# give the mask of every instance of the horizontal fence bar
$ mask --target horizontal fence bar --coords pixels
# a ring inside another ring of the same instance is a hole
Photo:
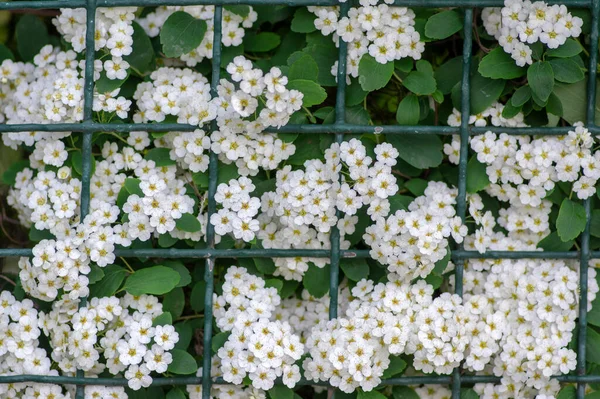
[[[127,258],[139,257],[174,258],[180,257],[185,258],[250,258],[254,257],[261,258],[284,258],[299,257],[328,258],[332,255],[330,249],[214,249],[202,248],[198,249],[188,248],[181,249],[167,248],[148,248],[143,249],[117,248],[114,255]],[[579,251],[488,251],[482,254],[476,251],[454,250],[451,254],[453,260],[466,259],[578,259],[580,255]],[[0,257],[32,257],[32,249],[27,248],[0,248]],[[370,258],[369,250],[350,250],[340,250],[342,258]],[[591,258],[600,258],[600,251],[591,251]]]
[[[0,133],[28,132],[33,131],[58,132],[112,132],[127,133],[135,131],[160,132],[174,131],[183,132],[190,132],[200,128],[194,125],[171,123],[160,124],[156,123],[147,123],[111,124],[105,123],[86,122],[82,123],[34,124],[0,124]],[[459,135],[460,127],[442,126],[434,126],[382,125],[378,126],[366,125],[340,124],[310,125],[286,125],[278,129],[274,128],[266,129],[267,133],[331,134],[424,134],[447,135]],[[491,131],[497,133],[505,133],[511,135],[564,135],[573,130],[573,127],[527,127],[511,128],[491,126],[487,127],[478,127],[470,126],[469,135],[479,135]],[[592,134],[600,134],[600,126],[586,126]]]
[[[176,5],[184,6],[201,5],[276,5],[299,6],[336,6],[340,4],[339,0],[96,0],[97,7],[153,6]],[[395,0],[394,5],[398,6],[435,8],[440,7],[501,7],[505,4],[503,0]],[[18,1],[8,2],[4,1],[0,3],[0,10],[29,9],[81,8],[86,6],[86,0],[39,0],[35,1]],[[572,7],[592,8],[592,0],[545,0],[551,4],[562,4]]]
[[[68,385],[73,384],[89,386],[127,386],[127,379],[123,378],[103,378],[35,375],[0,375],[0,384],[33,382],[33,383],[56,384]],[[408,385],[437,384],[448,385],[452,383],[452,376],[404,376],[400,377],[381,380],[379,387],[399,385]],[[202,384],[203,377],[162,377],[153,379],[151,386],[195,385]],[[574,383],[578,382],[589,383],[600,383],[600,375],[557,375],[550,377],[564,383]],[[491,375],[461,375],[461,381],[467,384],[484,383],[499,383],[502,378]],[[330,386],[327,382],[320,381],[316,382],[310,380],[302,379],[297,384],[297,386]],[[232,385],[224,380],[222,377],[213,378],[214,385]],[[275,384],[280,385],[282,382],[278,379]]]

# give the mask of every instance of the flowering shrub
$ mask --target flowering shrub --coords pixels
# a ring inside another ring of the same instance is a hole
[[[124,379],[123,386],[86,385],[85,398],[97,398],[327,398],[329,386],[348,398],[450,398],[448,385],[385,386],[390,377],[451,376],[458,367],[463,375],[497,377],[482,383],[462,382],[465,398],[575,398],[574,387],[553,377],[579,372],[576,349],[581,312],[588,310],[586,374],[600,371],[597,262],[587,252],[600,249],[598,194],[600,154],[594,128],[586,125],[586,89],[592,26],[589,11],[536,1],[506,0],[503,7],[474,10],[469,115],[461,113],[464,24],[460,9],[409,8],[396,6],[393,1],[362,0],[337,7],[272,5],[196,6],[98,8],[96,15],[92,102],[85,105],[86,10],[60,9],[43,18],[34,14],[12,15],[14,34],[0,46],[0,122],[6,125],[44,124],[40,130],[2,133],[0,241],[7,248],[30,245],[32,255],[0,263],[0,375],[34,375]],[[0,385],[0,398],[74,398],[76,387],[25,381]],[[242,256],[198,262],[195,258],[146,258],[149,249],[165,249],[169,254],[236,249]],[[91,154],[86,153],[88,136],[65,130],[63,123],[83,122],[99,127],[91,139]],[[206,393],[199,379],[209,362],[214,383]],[[553,254],[518,258],[504,252],[544,250]],[[552,135],[527,135],[527,127],[555,128]],[[347,50],[345,71],[339,71],[338,47]],[[447,137],[413,128],[436,125]],[[185,386],[165,386],[178,376],[188,376]],[[468,142],[461,142],[460,128],[469,125]],[[219,30],[214,15],[221,15],[221,41],[214,42]],[[315,131],[345,132],[342,139]],[[389,125],[407,125],[399,134]],[[587,298],[580,297],[580,286],[587,286]]]

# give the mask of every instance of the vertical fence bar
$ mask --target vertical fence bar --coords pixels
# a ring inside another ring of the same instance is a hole
[[[340,233],[336,224],[331,228],[330,243],[331,250],[330,263],[330,294],[329,319],[335,319],[338,315],[338,305],[339,275],[340,259],[341,255],[340,250]],[[335,110],[335,124],[345,124],[345,104],[346,82],[347,44],[340,36],[339,40],[337,78],[337,86]],[[348,1],[344,2],[340,2],[340,18],[347,16],[350,5]],[[340,145],[343,140],[343,133],[335,133],[335,141]],[[334,387],[329,388],[328,399],[334,399],[336,395]],[[336,217],[340,218],[340,211],[336,209]]]
[[[206,284],[204,320],[203,353],[202,388],[202,399],[209,399],[212,384],[211,375],[212,327],[215,257],[210,256],[205,263],[205,273],[204,277]],[[209,182],[207,220],[207,237],[206,239],[208,248],[214,249],[215,243],[215,233],[214,228],[210,223],[210,218],[212,214],[216,212],[216,202],[214,198],[217,189],[218,167],[218,155],[211,150],[210,152],[209,171]],[[214,24],[213,51],[211,85],[211,92],[212,96],[216,96],[220,77],[222,22],[222,5],[216,5],[214,8]],[[211,121],[211,132],[218,129],[216,121]]]
[[[85,58],[84,85],[84,101],[83,118],[84,122],[92,122],[93,116],[94,65],[95,57],[95,28],[96,0],[87,0],[86,7],[86,34],[85,41],[86,45]],[[82,184],[80,196],[80,222],[82,222],[89,212],[91,171],[92,143],[92,132],[88,131],[83,133],[82,142]],[[77,385],[75,396],[76,399],[84,399],[85,393],[85,385]],[[80,298],[79,309],[87,305],[87,297]],[[84,377],[84,371],[78,369],[75,375],[79,378]]]
[[[462,69],[461,94],[461,118],[459,171],[457,203],[457,212],[464,224],[466,215],[466,189],[467,169],[469,138],[470,94],[470,71],[472,52],[472,36],[473,10],[467,7],[464,11],[464,22],[463,26],[464,34]],[[464,259],[459,258],[456,263],[455,270],[455,293],[462,297],[463,293],[463,279]],[[452,385],[452,399],[459,399],[461,388],[460,368],[455,368],[453,372]],[[463,250],[463,244],[459,244],[459,249]]]
[[[581,237],[580,266],[579,323],[577,354],[577,377],[583,377],[586,373],[587,316],[588,278],[588,266],[590,255],[589,240],[590,242],[591,202],[589,198],[584,201],[584,205],[586,216],[586,225],[583,233]],[[592,0],[592,24],[590,38],[589,52],[590,56],[588,70],[589,71],[587,93],[586,126],[590,127],[595,125],[596,85],[597,64],[598,56],[599,12],[600,0]],[[583,399],[585,395],[585,389],[586,385],[584,381],[578,380],[576,395],[577,399]]]

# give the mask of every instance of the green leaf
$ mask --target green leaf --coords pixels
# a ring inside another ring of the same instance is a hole
[[[195,18],[189,14],[183,11],[176,11],[168,17],[163,26],[160,33],[160,41],[164,55],[169,58],[179,57],[196,49],[201,43],[207,30],[207,25],[204,20]]]
[[[364,91],[371,92],[385,87],[393,75],[394,67],[394,63],[390,62],[383,64],[379,63],[370,54],[364,54],[359,63],[359,74],[358,81]]]
[[[578,121],[586,121],[587,99],[587,79],[585,79],[573,84],[567,84],[557,83],[554,92],[558,96],[561,101],[563,109],[563,118],[571,124],[572,124]],[[597,102],[595,106],[595,119],[596,123],[600,123],[600,102]],[[600,98],[600,82],[596,88],[597,98]]]
[[[467,192],[471,193],[475,193],[482,190],[487,187],[490,183],[489,177],[486,172],[486,166],[478,161],[476,155],[473,155],[469,161],[467,167]]]
[[[479,399],[479,396],[473,389],[469,388],[462,388],[460,394],[460,399]]]
[[[405,187],[416,197],[423,195],[428,183],[426,180],[417,178],[412,178],[414,179],[411,179],[405,183]]]
[[[498,100],[504,89],[505,81],[501,79],[492,79],[481,76],[479,73],[475,73],[471,80],[471,85],[470,94],[471,114],[478,114],[484,111],[491,106],[494,102]],[[460,91],[460,84],[458,84],[459,89]],[[459,109],[461,107],[457,104]]]
[[[192,278],[188,269],[182,262],[173,260],[165,260],[162,262],[164,266],[169,267],[173,269],[178,272],[180,276],[180,280],[176,287],[182,287],[186,286],[192,282]]]
[[[408,364],[400,357],[391,355],[390,358],[390,363],[388,367],[384,372],[381,379],[386,379],[391,378],[403,372]]]
[[[563,110],[561,101],[555,93],[551,93],[546,106],[546,110],[550,113],[559,117],[563,115]]]
[[[413,94],[409,94],[403,98],[398,107],[396,114],[396,119],[400,125],[417,125],[420,119],[420,108],[419,101],[417,96]]]
[[[552,68],[554,74],[554,78],[558,81],[565,83],[574,83],[583,80],[585,77],[584,73],[580,66],[574,61],[568,58],[557,58],[549,61]]]
[[[262,32],[257,34],[252,34],[246,33],[244,40],[244,47],[246,51],[251,52],[267,52],[274,49],[279,45],[281,41],[280,36],[272,32]]]
[[[231,333],[229,332],[220,332],[212,338],[212,343],[211,347],[212,351],[216,353],[225,343],[229,337]]]
[[[133,50],[131,54],[122,58],[131,65],[130,66],[141,73],[147,72],[151,69],[151,65],[154,59],[154,49],[150,40],[150,39],[143,29],[137,22],[133,21],[132,26],[134,30],[132,37],[133,41]]]
[[[388,135],[387,139],[399,152],[399,157],[416,168],[420,169],[424,169],[437,166],[441,164],[443,157],[442,148],[443,150],[443,144],[439,137],[432,135],[405,134],[399,135]]]
[[[318,153],[315,153],[315,149],[319,144],[319,139],[318,135],[307,134],[303,134],[295,141],[296,151],[288,160],[287,162],[292,165],[303,165],[306,160],[313,159],[318,156]]]
[[[386,399],[386,396],[381,393],[377,391],[372,390],[374,391],[365,392],[359,389],[357,398],[360,399]]]
[[[111,296],[115,294],[121,285],[127,274],[126,269],[116,265],[109,265],[103,268],[104,276],[100,281],[90,286],[90,296],[99,298]]]
[[[308,11],[306,7],[299,7],[295,13],[291,23],[291,31],[299,33],[310,33],[316,30],[314,23],[316,16],[312,12]]]
[[[14,61],[15,59],[14,55],[10,49],[3,44],[0,43],[0,62],[1,64],[4,60],[9,59]]]
[[[600,210],[596,209],[592,211],[590,223],[590,232],[592,236],[596,237],[600,237]]]
[[[395,195],[393,196],[388,198],[390,203],[390,214],[394,214],[397,210],[408,210],[408,207],[410,204],[414,199],[414,198],[408,196],[400,195]]]
[[[87,276],[89,281],[89,284],[93,284],[99,281],[104,277],[104,273],[103,269],[98,266],[94,264],[91,264],[91,268],[90,272]]]
[[[437,84],[438,89],[444,94],[449,94],[457,83],[461,81],[462,77],[462,57],[460,56],[451,59],[438,67],[434,73]]]
[[[596,364],[600,364],[600,334],[594,329],[588,326],[587,329],[586,352],[586,361]]]
[[[545,54],[550,57],[565,58],[569,58],[579,54],[583,49],[580,43],[576,39],[568,38],[564,44],[555,49],[548,49]]]
[[[296,52],[300,55],[291,64],[287,75],[289,81],[298,80],[308,80],[316,82],[318,78],[319,71],[318,66],[315,60],[309,55],[301,52]]]
[[[369,271],[369,267],[367,263],[365,258],[343,258],[340,262],[340,266],[342,270],[348,279],[352,281],[359,281],[363,279],[368,277]]]
[[[527,72],[527,76],[530,87],[534,95],[538,97],[543,102],[547,101],[554,88],[554,74],[552,66],[549,62],[540,62],[535,63],[530,66]]]
[[[576,397],[576,389],[572,384],[561,389],[556,397],[556,399],[575,399]]]
[[[425,25],[425,34],[428,38],[435,39],[444,39],[451,36],[462,29],[463,25],[463,20],[457,12],[450,10],[435,14],[428,19]]]
[[[145,196],[143,192],[140,187],[141,180],[137,178],[126,178],[123,186],[129,194],[135,194],[139,196],[139,197],[143,197]]]
[[[16,177],[17,173],[21,171],[30,165],[29,159],[22,159],[15,162],[11,162],[2,175],[2,179],[3,183],[13,186],[16,182]],[[10,155],[7,155],[7,153],[14,154],[20,157],[19,153],[7,147],[2,147],[2,154],[3,158],[9,158]]]
[[[294,393],[291,389],[286,386],[281,385],[277,385],[268,391],[268,393],[270,398],[273,399],[293,399],[294,395]]]
[[[404,78],[403,83],[406,88],[412,92],[418,95],[429,95],[434,93],[437,89],[437,84],[435,79],[432,75],[425,72],[419,71],[413,71]]]
[[[199,281],[193,286],[190,298],[190,303],[192,310],[198,312],[202,312],[205,307],[206,281]]]
[[[276,288],[278,293],[281,292],[281,291],[283,287],[283,281],[279,279],[275,278],[271,278],[273,279],[269,279],[265,280],[265,287],[272,287]]]
[[[335,78],[330,72],[333,65],[337,58],[337,49],[330,38],[323,38],[329,40],[315,44],[309,45],[302,50],[302,51],[312,56],[317,63],[319,70],[319,80],[316,82],[323,86],[335,86],[336,84]],[[319,31],[312,34],[317,34],[322,37]]]
[[[164,166],[174,165],[177,163],[171,159],[169,154],[170,150],[167,148],[153,148],[146,153],[145,158],[146,160],[150,160],[154,161],[157,167]]]
[[[481,61],[478,68],[479,73],[483,76],[494,79],[513,79],[526,75],[526,69],[516,65],[510,54],[506,53],[502,47],[497,47],[486,55]]]
[[[17,44],[17,49],[21,57],[22,61],[32,61],[35,55],[37,55],[44,46],[51,43],[45,23],[37,16],[30,14],[25,14],[18,21],[15,28],[15,36]]]
[[[530,87],[527,85],[525,86],[519,87],[515,92],[511,98],[511,104],[516,107],[519,107],[526,103],[531,97],[531,91]]]
[[[168,312],[163,312],[162,314],[154,318],[153,322],[153,326],[158,326],[171,325],[173,321],[172,315]]]
[[[327,265],[322,268],[320,268],[309,262],[309,268],[305,274],[303,278],[303,282],[304,286],[310,294],[317,298],[323,297],[329,290],[330,271],[330,267],[331,266]]]
[[[168,371],[172,373],[182,375],[195,374],[198,369],[198,366],[195,359],[186,351],[179,349],[171,349],[172,359],[172,363],[168,365]]]
[[[596,296],[596,297],[592,303],[592,308],[587,314],[587,319],[588,323],[597,327],[600,327],[600,296]]]
[[[167,399],[186,399],[186,395],[178,388],[173,388],[167,393],[166,398]]]
[[[175,318],[180,317],[183,312],[185,305],[185,296],[182,288],[176,287],[165,295],[163,299],[163,309],[171,314]]]
[[[201,225],[198,219],[193,215],[189,213],[184,213],[186,214],[182,214],[181,218],[176,220],[176,227],[180,230],[187,232],[197,232],[201,230]]]
[[[565,198],[561,204],[556,222],[557,231],[558,235],[563,242],[569,241],[576,238],[585,228],[586,220],[585,208],[580,204],[567,198]]]
[[[308,107],[322,103],[326,99],[327,95],[326,91],[318,84],[310,80],[302,79],[295,80],[288,81],[287,88],[290,89],[294,89],[299,91],[304,94],[303,101],[303,106]]]
[[[79,175],[83,175],[83,159],[81,151],[74,151],[72,155],[72,166],[76,173],[77,172]],[[95,170],[95,159],[93,155],[90,159],[91,165],[91,172],[93,176],[93,174]]]
[[[545,251],[567,251],[571,249],[576,241],[570,240],[565,242],[561,240],[556,232],[552,232],[549,234],[537,244],[537,248],[541,248]]]
[[[246,5],[228,5],[224,6],[224,9],[230,12],[240,16],[244,18],[248,16],[250,12],[250,7]]]
[[[275,272],[276,268],[272,258],[254,258],[254,263],[258,271],[264,274],[272,274]]]
[[[368,93],[368,92],[364,91],[359,83],[358,85],[354,79],[351,84],[346,87],[346,106],[352,106],[360,104],[363,102]]]
[[[151,294],[158,295],[164,294],[176,287],[180,280],[180,276],[178,272],[170,268],[161,265],[140,269],[128,277],[124,285],[123,289],[133,295]]]
[[[419,399],[419,395],[412,388],[404,386],[398,386],[394,387],[392,392],[393,394],[393,398],[396,399]]]

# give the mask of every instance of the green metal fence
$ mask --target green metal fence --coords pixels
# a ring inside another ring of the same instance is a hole
[[[84,119],[82,123],[0,125],[0,133],[30,131],[60,131],[77,132],[83,135],[82,146],[83,163],[82,172],[81,210],[82,219],[88,213],[90,198],[92,136],[95,132],[168,131],[194,131],[198,126],[182,124],[119,124],[95,123],[92,118],[95,11],[100,7],[177,5],[215,5],[215,14],[211,88],[214,95],[220,78],[222,18],[223,5],[243,4],[247,5],[340,6],[341,16],[347,15],[351,0],[344,2],[337,0],[34,0],[24,1],[0,2],[0,10],[29,9],[85,8],[87,12],[84,100]],[[534,127],[514,128],[492,127],[472,127],[468,125],[470,106],[470,69],[472,49],[473,7],[501,7],[504,0],[395,0],[394,5],[412,7],[458,7],[464,10],[464,34],[461,100],[461,127],[433,126],[362,126],[345,123],[346,61],[347,44],[340,40],[338,61],[335,123],[327,125],[288,125],[268,132],[290,132],[304,134],[334,134],[337,142],[344,141],[344,134],[368,133],[383,134],[412,134],[461,135],[457,207],[458,214],[464,221],[466,210],[466,180],[469,136],[491,131],[517,135],[562,135],[570,131],[568,127]],[[235,249],[216,249],[214,227],[207,224],[207,249],[116,249],[116,255],[122,257],[187,258],[205,258],[205,277],[206,285],[202,377],[154,378],[152,385],[159,386],[199,384],[203,385],[203,399],[209,398],[211,385],[228,383],[219,378],[211,378],[212,304],[214,285],[214,263],[217,258],[265,258],[306,256],[330,259],[330,318],[337,318],[339,264],[341,258],[368,258],[368,250],[341,250],[339,232],[335,225],[331,232],[331,250]],[[567,259],[580,259],[580,285],[577,360],[576,374],[555,376],[557,380],[566,383],[577,383],[577,399],[584,398],[586,383],[600,383],[600,375],[586,375],[586,347],[588,262],[590,258],[600,258],[600,251],[590,251],[590,199],[584,201],[587,223],[581,238],[580,251],[549,252],[523,251],[489,251],[483,254],[464,250],[462,245],[451,254],[456,266],[456,293],[462,296],[464,263],[466,259],[518,259],[522,258]],[[16,375],[0,376],[0,384],[30,382],[77,385],[76,398],[83,399],[85,385],[127,386],[127,380],[123,378],[85,378],[82,371],[78,371],[76,377],[66,376]],[[450,376],[422,376],[393,378],[382,381],[382,386],[393,385],[442,384],[452,386],[452,399],[459,399],[461,387],[465,384],[482,383],[498,383],[500,379],[494,376],[466,375],[458,368]],[[590,56],[588,70],[590,77],[596,77],[597,70],[600,0],[551,0],[547,2],[590,9],[592,17],[589,51]],[[594,134],[600,134],[600,126],[595,126],[596,79],[588,79],[587,95],[586,126]],[[215,195],[217,184],[217,154],[210,152],[208,217],[216,211]],[[31,249],[8,248],[0,250],[0,257],[32,256]],[[302,379],[298,385],[328,385]],[[211,131],[217,130],[216,121],[211,124]]]

